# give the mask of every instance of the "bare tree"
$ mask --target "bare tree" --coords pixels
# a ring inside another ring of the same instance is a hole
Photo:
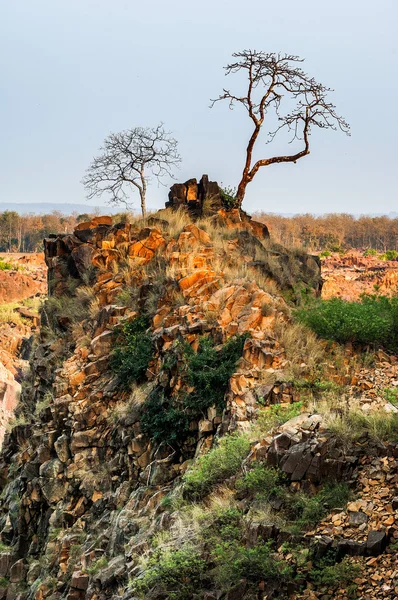
[[[129,208],[128,195],[127,191],[132,188],[137,188],[140,195],[142,215],[146,217],[146,195],[149,178],[146,171],[148,171],[160,181],[163,176],[172,176],[172,169],[180,164],[181,159],[177,151],[177,141],[165,130],[162,123],[155,128],[146,128],[138,127],[117,133],[111,133],[104,141],[103,146],[99,149],[103,152],[92,161],[82,182],[86,189],[88,199],[107,193],[111,196],[109,202],[115,204],[124,203]]]
[[[213,101],[211,106],[221,100],[228,100],[231,110],[237,102],[245,107],[253,124],[253,130],[246,149],[246,159],[241,179],[237,189],[236,201],[240,208],[245,195],[246,188],[261,167],[277,163],[294,162],[310,153],[310,133],[313,126],[323,129],[339,129],[349,135],[349,125],[342,117],[338,116],[334,105],[327,100],[327,93],[332,91],[307,75],[297,64],[304,61],[297,56],[261,52],[253,50],[245,50],[231,55],[237,60],[225,67],[226,75],[244,71],[248,81],[246,89],[242,95],[235,95],[228,89],[223,89],[223,94]],[[253,151],[266,117],[270,112],[277,116],[278,122],[276,128],[268,133],[268,142],[272,141],[281,130],[286,129],[292,134],[291,142],[298,139],[304,143],[302,149],[292,154],[271,157],[253,161]],[[284,105],[288,110],[283,114],[281,110],[282,99]]]

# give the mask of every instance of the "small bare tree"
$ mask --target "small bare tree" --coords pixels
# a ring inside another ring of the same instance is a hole
[[[181,160],[177,150],[177,141],[165,130],[162,123],[155,128],[146,128],[138,127],[117,133],[111,133],[104,141],[103,146],[99,149],[103,152],[92,161],[82,182],[86,189],[88,199],[107,193],[110,197],[109,202],[115,204],[124,203],[129,208],[128,196],[127,191],[133,187],[138,189],[140,195],[142,215],[146,217],[146,195],[149,178],[146,171],[148,171],[160,181],[163,176],[173,177],[172,168],[178,166]]]
[[[225,67],[226,75],[244,71],[248,81],[246,91],[241,95],[235,95],[228,89],[223,89],[223,94],[213,101],[211,106],[221,100],[228,100],[231,110],[237,102],[245,107],[253,124],[253,130],[246,149],[246,159],[242,175],[236,194],[236,205],[241,207],[247,187],[261,167],[277,163],[295,162],[310,153],[309,137],[313,126],[323,129],[339,129],[349,135],[349,125],[342,117],[338,116],[334,105],[327,100],[327,93],[332,91],[307,75],[297,64],[304,61],[297,56],[277,54],[251,50],[245,50],[231,55],[237,60]],[[273,111],[279,121],[277,127],[268,133],[268,142],[272,141],[281,130],[286,129],[293,133],[290,143],[296,140],[303,140],[303,148],[296,153],[260,159],[253,163],[253,150],[268,113]],[[287,109],[284,115],[281,111],[282,100]]]

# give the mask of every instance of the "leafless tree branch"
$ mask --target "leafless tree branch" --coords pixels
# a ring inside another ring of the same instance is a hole
[[[117,133],[111,133],[104,141],[103,145],[100,149],[101,154],[93,159],[82,181],[89,199],[105,194],[109,194],[109,202],[116,204],[124,203],[126,208],[130,208],[128,192],[132,189],[137,188],[140,196],[142,215],[146,217],[146,194],[149,178],[147,171],[160,181],[165,176],[173,177],[172,169],[180,165],[181,159],[177,149],[178,143],[164,128],[161,122],[156,128],[146,128],[138,127]]]
[[[331,90],[306,74],[299,65],[304,61],[296,55],[268,53],[251,50],[243,50],[232,55],[237,60],[225,67],[225,74],[229,75],[243,71],[247,73],[248,84],[244,95],[236,95],[228,89],[223,89],[223,93],[217,98],[211,101],[211,107],[221,100],[228,100],[230,110],[238,103],[243,105],[253,123],[253,130],[246,149],[246,158],[241,180],[237,192],[237,204],[241,206],[248,185],[262,166],[285,162],[295,162],[310,153],[310,136],[312,127],[335,130],[339,129],[350,136],[350,128],[345,119],[337,114],[335,106],[327,100],[327,95]],[[296,153],[262,159],[252,164],[253,150],[267,115],[271,110],[275,113],[280,123],[276,130],[268,132],[268,143],[272,141],[281,130],[286,129],[292,134],[291,142],[298,139],[304,142],[302,150]],[[295,103],[295,107],[285,114],[280,114],[282,101],[285,100],[284,105],[288,106],[288,101]]]

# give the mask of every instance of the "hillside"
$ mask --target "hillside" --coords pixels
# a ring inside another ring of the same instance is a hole
[[[48,269],[49,296],[41,307],[41,326],[31,347],[30,368],[13,424],[4,441],[0,466],[0,600],[175,599],[294,599],[396,598],[398,591],[396,552],[398,533],[397,358],[387,352],[327,343],[293,318],[295,307],[320,296],[322,286],[320,260],[298,249],[286,249],[270,239],[267,227],[236,210],[225,210],[217,187],[199,197],[185,184],[173,188],[167,208],[146,220],[113,224],[111,217],[98,217],[77,226],[72,234],[55,235],[45,240],[45,258]]]

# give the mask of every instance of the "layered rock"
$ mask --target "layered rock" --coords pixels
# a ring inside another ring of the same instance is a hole
[[[116,583],[133,575],[137,558],[134,536],[140,529],[140,516],[153,515],[166,491],[185,473],[191,459],[211,448],[214,438],[230,431],[247,429],[257,413],[259,404],[294,400],[291,385],[264,384],[265,376],[283,368],[286,357],[274,331],[276,323],[284,322],[288,311],[284,299],[275,293],[274,269],[286,275],[286,289],[293,289],[292,281],[320,290],[319,264],[303,256],[301,260],[281,250],[269,250],[264,244],[264,229],[255,237],[256,226],[220,210],[215,216],[222,232],[229,232],[221,245],[196,223],[187,223],[180,231],[171,236],[164,214],[145,228],[124,222],[113,226],[110,217],[100,217],[78,226],[72,235],[60,235],[44,240],[51,301],[43,313],[45,327],[32,356],[32,382],[20,406],[30,414],[7,435],[0,467],[0,480],[5,490],[1,501],[0,536],[10,549],[0,555],[1,575],[10,579],[10,598],[47,597],[75,599],[113,597]],[[184,347],[197,351],[203,336],[211,337],[217,351],[233,336],[245,336],[242,355],[230,379],[222,402],[224,409],[213,406],[191,416],[188,437],[176,448],[155,441],[142,429],[142,418],[154,389],[171,398],[190,393]],[[146,334],[150,339],[152,354],[142,383],[127,392],[110,367],[110,358],[121,327],[143,313],[151,316]],[[294,280],[289,278],[284,268],[295,260]],[[260,272],[263,278],[263,287],[255,281]],[[105,551],[109,559],[99,569]]]
[[[2,446],[6,427],[8,422],[12,416],[14,411],[18,404],[21,388],[20,384],[15,379],[11,372],[0,363],[0,449]]]
[[[31,255],[12,254],[2,254],[3,258],[15,268],[8,270],[0,270],[0,304],[6,303],[17,302],[36,295],[46,293],[46,268],[44,262],[44,256],[39,254]]]
[[[326,299],[334,297],[339,297],[351,301],[358,300],[363,293],[370,294],[377,293],[388,296],[396,293],[398,288],[398,260],[381,260],[375,256],[365,256],[359,251],[352,250],[342,256],[336,253],[322,259],[322,273],[324,280],[324,284],[321,296]]]

